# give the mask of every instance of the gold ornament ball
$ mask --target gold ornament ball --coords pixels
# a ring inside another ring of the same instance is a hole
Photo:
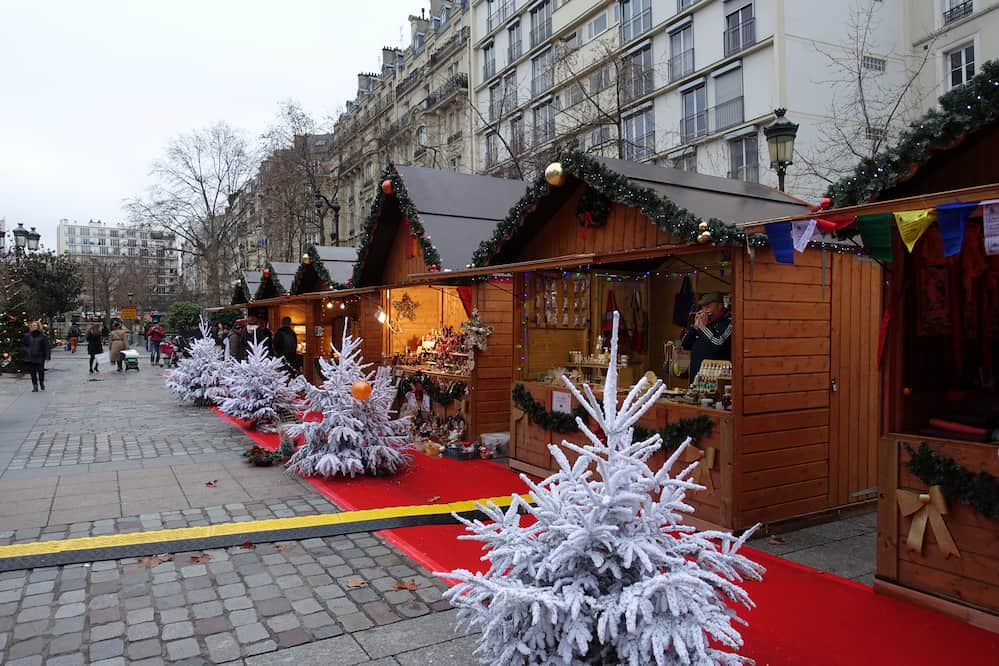
[[[302,255],[302,263],[306,265],[312,264],[311,263],[311,259],[310,254],[306,253]]]
[[[553,162],[545,169],[545,180],[551,185],[555,187],[561,187],[565,182],[565,174],[561,162]]]
[[[702,244],[706,244],[712,240],[712,234],[708,231],[704,231],[699,234],[697,238],[698,243]]]
[[[709,226],[707,222],[703,221],[698,225],[698,227],[699,231],[703,232],[708,231]]]
[[[370,383],[366,381],[358,381],[353,383],[351,390],[352,396],[358,400],[364,401],[370,398],[372,387]]]

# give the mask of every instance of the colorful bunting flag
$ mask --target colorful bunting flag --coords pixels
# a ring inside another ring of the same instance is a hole
[[[812,219],[805,221],[800,221],[792,222],[791,229],[792,240],[794,249],[799,253],[803,253],[811,239],[815,233],[818,220]]]
[[[835,216],[817,219],[817,229],[819,233],[828,234],[836,232],[849,226],[854,223],[857,217],[850,215]]]
[[[876,260],[888,262],[892,260],[891,235],[891,228],[894,217],[892,213],[880,213],[856,217],[856,220],[864,246],[870,256]]]
[[[936,210],[938,223],[943,245],[944,256],[948,257],[960,253],[962,247],[965,231],[965,224],[968,217],[978,206],[978,202],[957,202],[937,206]]]
[[[912,252],[916,243],[936,219],[935,209],[923,209],[910,211],[898,212],[894,213],[895,220],[901,239],[910,253]]]
[[[980,202],[983,209],[983,220],[986,254],[993,255],[999,254],[999,199],[995,199]]]
[[[766,233],[776,261],[780,263],[793,264],[793,257],[794,247],[791,234],[791,222],[779,222],[765,225]]]

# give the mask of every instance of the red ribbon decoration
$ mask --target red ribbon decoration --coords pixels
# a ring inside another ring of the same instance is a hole
[[[583,228],[582,237],[585,241],[587,234],[588,229],[593,223],[593,219],[589,211],[585,211],[579,216],[581,221],[583,222]]]
[[[824,218],[816,219],[816,227],[819,232],[825,234],[829,234],[845,228],[853,224],[857,217],[850,215],[843,215]]]

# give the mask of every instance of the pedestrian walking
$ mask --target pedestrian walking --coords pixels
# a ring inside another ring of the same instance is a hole
[[[86,334],[87,348],[89,356],[89,361],[90,365],[89,372],[92,374],[99,371],[96,359],[97,355],[103,353],[102,338],[102,334],[100,326],[94,322],[87,330]]]
[[[297,352],[298,344],[297,336],[291,326],[291,318],[286,316],[282,320],[282,326],[275,332],[272,343],[274,356],[279,357],[283,359],[287,368],[294,374],[298,374],[298,356]]]
[[[49,356],[49,342],[47,336],[42,332],[38,321],[32,321],[29,330],[24,339],[25,357],[30,369],[30,374],[33,386],[33,392],[38,392],[40,386],[41,390],[45,391],[45,362]]]
[[[76,353],[78,345],[78,341],[81,334],[80,328],[76,322],[73,322],[70,327],[69,331],[70,353]]]
[[[109,337],[110,347],[110,361],[116,364],[118,372],[122,372],[124,359],[122,353],[128,346],[126,332],[121,326],[120,322],[115,322]]]
[[[246,330],[245,337],[248,342],[252,342],[263,343],[265,349],[268,355],[272,355],[272,332],[266,327],[266,322],[254,316],[249,316],[246,321]]]
[[[147,337],[150,354],[150,365],[161,365],[161,353],[160,346],[166,334],[164,329],[157,323],[148,328]]]
[[[239,320],[234,325],[228,339],[228,357],[238,362],[245,360],[247,356],[246,341],[243,320]]]

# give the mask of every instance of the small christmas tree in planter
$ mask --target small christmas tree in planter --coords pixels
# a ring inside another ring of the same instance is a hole
[[[360,355],[360,339],[352,337],[345,330],[339,352],[330,363],[320,357],[319,362],[324,381],[320,387],[306,386],[307,410],[323,413],[322,421],[311,421],[289,426],[286,434],[293,440],[301,436],[302,443],[288,462],[287,469],[299,475],[324,477],[392,474],[403,468],[411,460],[407,451],[411,448],[408,418],[394,418],[391,408],[396,392],[389,367],[380,367],[374,372],[368,370],[371,364],[364,364]]]
[[[283,420],[281,414],[295,409],[298,396],[297,382],[292,383],[286,371],[283,359],[271,357],[268,353],[265,341],[253,341],[248,344],[249,353],[246,360],[230,364],[224,380],[228,395],[220,404],[219,409],[227,415],[249,422],[252,427],[262,430],[273,429]]]
[[[735,606],[753,607],[740,582],[761,579],[763,568],[737,552],[753,530],[738,538],[720,531],[698,532],[680,521],[693,510],[685,501],[685,492],[704,488],[689,480],[696,463],[670,477],[670,471],[689,441],[679,448],[657,473],[646,462],[661,444],[659,435],[633,443],[633,426],[665,390],[660,381],[649,390],[644,378],[617,405],[617,337],[619,314],[615,312],[611,352],[602,408],[586,384],[581,392],[563,376],[563,380],[601,430],[604,440],[578,418],[589,445],[561,444],[580,456],[573,464],[558,446],[549,446],[560,470],[538,485],[523,477],[530,488],[535,507],[516,496],[506,512],[492,503],[480,507],[491,523],[459,518],[473,534],[461,537],[481,541],[491,549],[484,555],[491,568],[481,575],[462,570],[436,575],[460,581],[444,594],[459,610],[459,621],[483,631],[477,651],[483,664],[525,665],[548,664],[710,665],[750,663],[734,651],[742,646]],[[521,512],[532,514],[535,523],[521,525]]]
[[[190,357],[182,359],[176,368],[170,372],[166,382],[166,387],[184,402],[198,406],[209,406],[215,404],[223,398],[225,394],[221,379],[224,364],[221,353],[212,337],[210,324],[202,316],[199,325],[202,337],[190,347]]]

